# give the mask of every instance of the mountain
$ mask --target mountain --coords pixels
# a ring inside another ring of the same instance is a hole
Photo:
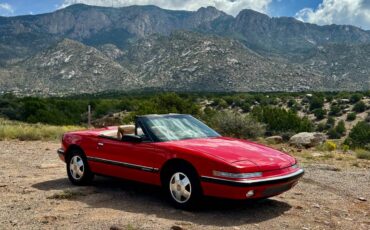
[[[322,86],[319,76],[304,71],[294,66],[266,58],[252,51],[236,40],[214,36],[207,36],[189,32],[181,32],[176,32],[168,36],[158,35],[153,35],[139,41],[129,46],[127,54],[121,63],[129,68],[133,72],[138,74],[139,79],[147,85],[152,87],[170,90],[183,91],[251,91],[255,90],[262,91],[293,91],[306,90]]]
[[[65,95],[79,93],[87,93],[101,91],[126,90],[131,90],[133,86],[137,86],[141,85],[135,75],[93,47],[89,47],[72,40],[64,39],[53,47],[42,52],[13,66],[6,71],[0,71],[0,91],[11,91],[24,94],[53,95]]]
[[[200,8],[196,11],[179,11],[167,10],[154,6],[133,6],[117,8],[91,6],[78,4],[47,14],[12,17],[0,17],[0,91],[14,91],[23,94],[32,94],[53,95],[112,90],[124,90],[148,88],[189,91],[277,91],[322,90],[370,90],[370,76],[368,52],[370,45],[370,32],[350,25],[336,25],[320,26],[303,22],[287,17],[273,18],[251,10],[242,10],[235,18],[213,7]]]

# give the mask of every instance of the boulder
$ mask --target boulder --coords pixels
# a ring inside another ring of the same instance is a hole
[[[306,132],[301,132],[303,133],[299,133],[291,137],[289,141],[290,145],[292,145],[299,148],[303,147],[307,148],[316,146],[321,144],[326,140],[326,136],[324,133],[312,132],[314,133]]]
[[[274,144],[278,144],[283,142],[283,138],[280,136],[271,136],[264,139],[269,143]]]

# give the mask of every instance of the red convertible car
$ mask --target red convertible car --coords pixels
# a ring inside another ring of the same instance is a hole
[[[68,178],[73,184],[82,185],[93,179],[94,174],[111,176],[162,186],[175,206],[181,208],[189,208],[194,206],[202,195],[233,199],[244,199],[265,198],[277,195],[290,189],[296,184],[305,171],[299,168],[295,159],[287,154],[253,142],[233,138],[223,137],[200,121],[189,115],[172,114],[164,115],[148,115],[136,117],[135,125],[131,125],[66,133],[62,140],[62,147],[58,151],[59,156],[66,164]]]

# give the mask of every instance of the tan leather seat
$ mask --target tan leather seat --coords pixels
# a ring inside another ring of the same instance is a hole
[[[117,132],[117,137],[118,139],[122,139],[123,135],[130,134],[135,134],[135,126],[133,125],[121,125],[123,126],[119,126]]]

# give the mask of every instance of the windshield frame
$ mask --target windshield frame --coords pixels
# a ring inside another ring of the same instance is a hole
[[[217,132],[199,120],[190,115],[186,114],[165,114],[163,115],[155,115],[137,116],[136,118],[136,122],[141,124],[142,127],[144,131],[149,137],[153,142],[168,142],[173,141],[190,140],[197,139],[210,138],[221,137],[221,135]],[[203,137],[187,138],[175,140],[163,140],[156,136],[154,132],[151,129],[148,124],[151,119],[166,118],[190,118],[195,120],[195,121],[201,123],[199,124],[205,127],[203,128],[207,128],[211,130],[216,135],[212,136]]]

